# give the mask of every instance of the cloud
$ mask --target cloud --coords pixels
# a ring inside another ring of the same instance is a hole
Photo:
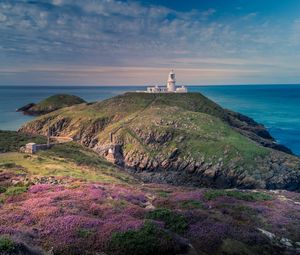
[[[241,19],[246,20],[247,20],[257,17],[258,13],[256,12],[252,12],[248,14]]]
[[[291,54],[285,45],[292,44],[297,47],[300,31],[297,20],[293,21],[291,33],[283,36],[282,31],[288,33],[289,29],[283,29],[281,25],[275,26],[272,20],[260,20],[261,16],[254,12],[250,12],[246,15],[228,19],[228,17],[216,8],[209,8],[205,10],[195,9],[188,11],[177,11],[167,7],[158,5],[146,5],[141,1],[93,0],[46,0],[40,1],[24,0],[16,1],[2,0],[0,4],[0,68],[9,67],[16,70],[21,67],[26,66],[37,68],[35,73],[41,74],[37,66],[77,66],[81,70],[97,66],[123,68],[142,66],[146,68],[158,68],[162,70],[173,67],[192,70],[194,68],[204,70],[206,66],[215,70],[223,69],[222,73],[226,76],[225,71],[232,74],[232,70],[241,70],[237,73],[248,73],[246,69],[242,70],[238,65],[240,59],[248,59],[250,63],[243,64],[242,67],[252,69],[254,64],[258,67],[266,66],[275,49],[278,54]],[[261,57],[260,64],[253,60],[253,55]],[[59,77],[71,77],[60,73]],[[34,71],[32,68],[29,73],[33,75]],[[72,74],[77,77],[76,73]]]
[[[203,12],[202,11],[202,16],[206,18],[210,16],[211,16],[216,13],[216,10],[212,8],[209,8],[209,9]]]

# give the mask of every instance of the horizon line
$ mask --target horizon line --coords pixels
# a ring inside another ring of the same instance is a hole
[[[15,85],[17,84],[10,85],[1,85],[0,83],[0,88],[3,87],[111,87],[109,88],[116,87],[141,87],[154,86],[152,85],[134,85],[130,84],[120,85],[94,85],[81,85],[75,84],[55,85],[28,85]],[[288,85],[300,85],[300,81],[299,83],[263,83],[243,84],[196,84],[184,85],[185,86],[192,87],[211,86],[269,86]],[[176,86],[184,86],[180,84]],[[163,84],[161,85],[157,85],[159,86],[163,86]]]

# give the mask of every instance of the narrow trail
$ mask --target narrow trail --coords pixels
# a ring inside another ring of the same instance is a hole
[[[54,143],[58,144],[71,142],[74,140],[70,137],[68,137],[64,136],[66,137],[56,136],[51,136],[50,138],[53,142],[54,140]]]

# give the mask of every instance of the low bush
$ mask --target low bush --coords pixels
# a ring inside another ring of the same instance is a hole
[[[272,196],[268,194],[261,192],[251,192],[233,191],[227,191],[226,195],[232,197],[233,197],[240,200],[251,201],[261,201],[272,200]]]
[[[182,201],[180,205],[181,208],[184,209],[201,209],[203,208],[203,204],[201,202],[194,200],[184,200],[186,201]]]
[[[170,193],[165,191],[158,191],[158,195],[161,197],[165,197],[163,198],[169,197]]]
[[[93,231],[89,230],[90,229],[80,228],[77,232],[79,237],[82,238],[87,238],[93,234]]]
[[[20,147],[30,142],[41,143],[45,143],[46,139],[42,137],[32,136],[20,133],[13,131],[0,131],[0,153],[3,152],[19,151]]]
[[[1,186],[0,187],[0,194],[3,193],[7,192],[6,191],[6,188]]]
[[[187,221],[185,217],[177,213],[165,208],[160,208],[152,211],[150,211],[146,214],[146,218],[149,219],[155,220],[162,221],[165,223],[165,227],[177,233],[182,233],[187,229],[188,225]]]
[[[5,191],[5,195],[11,196],[14,195],[18,195],[27,191],[27,187],[21,186],[12,186],[6,189],[8,190]]]
[[[13,168],[17,167],[17,165],[16,164],[12,162],[7,162],[9,163],[4,163],[0,164],[0,168],[12,169]]]
[[[168,233],[163,230],[158,228],[148,221],[140,230],[130,230],[125,232],[119,233],[114,233],[111,239],[106,252],[110,255],[122,255],[126,254],[135,255],[166,255],[177,254],[183,252],[187,247],[175,241],[173,237]]]
[[[253,192],[249,191],[245,192],[246,191],[230,190],[229,191],[223,190],[207,190],[204,194],[204,198],[208,200],[213,200],[217,198],[218,197],[223,196],[232,197],[240,200],[249,201],[254,201],[252,202],[259,201],[264,201],[271,200],[274,198],[270,195],[262,192]]]
[[[15,247],[15,245],[12,239],[7,235],[1,235],[0,238],[0,251],[2,255],[2,251],[4,253],[9,253],[13,251]]]

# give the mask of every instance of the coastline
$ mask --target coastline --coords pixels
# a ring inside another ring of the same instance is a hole
[[[224,107],[244,114],[263,124],[277,141],[291,148],[298,155],[300,155],[300,106],[297,100],[300,95],[300,85],[265,85],[259,86],[255,85],[245,86],[241,85],[225,86],[189,86],[190,92],[200,92],[219,104]],[[7,87],[0,86],[0,97],[2,104],[0,103],[1,108],[0,115],[1,120],[0,127],[1,130],[16,130],[23,124],[33,119],[33,117],[24,115],[21,113],[16,113],[15,110],[29,102],[37,102],[47,97],[56,93],[65,93],[78,95],[89,102],[106,99],[125,92],[135,90],[139,88],[144,89],[145,87],[130,86],[110,87],[72,86],[50,87],[41,87],[31,86],[27,87],[19,86]],[[285,99],[289,94],[293,94],[287,104]],[[272,91],[267,94],[266,88]]]

